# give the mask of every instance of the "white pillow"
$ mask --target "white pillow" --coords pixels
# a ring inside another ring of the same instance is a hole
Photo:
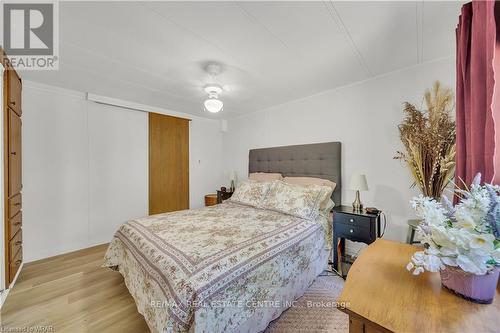
[[[304,186],[286,183],[282,181],[273,181],[262,203],[262,208],[268,209],[303,218],[313,220],[318,217],[320,210],[320,204],[331,196],[332,192],[331,187],[315,185]]]

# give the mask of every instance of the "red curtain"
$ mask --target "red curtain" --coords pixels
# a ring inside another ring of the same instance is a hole
[[[474,1],[463,6],[456,31],[457,50],[456,61],[456,124],[457,128],[456,183],[460,184],[462,179],[467,185],[471,183],[476,173],[481,172],[483,182],[491,182],[495,174],[495,125],[492,105],[495,86],[494,70],[493,65],[494,61],[496,37],[495,12],[495,1]]]

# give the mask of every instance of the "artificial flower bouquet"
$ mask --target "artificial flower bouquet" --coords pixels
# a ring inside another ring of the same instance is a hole
[[[498,280],[500,261],[500,187],[492,184],[480,185],[481,174],[477,174],[470,189],[462,190],[456,189],[456,193],[462,200],[455,206],[445,197],[439,202],[432,198],[420,196],[413,199],[411,203],[417,215],[422,221],[417,229],[417,233],[424,245],[425,249],[414,254],[406,267],[416,275],[425,271],[436,272],[440,271],[443,285],[449,289],[468,299],[482,303],[491,303],[493,298]]]

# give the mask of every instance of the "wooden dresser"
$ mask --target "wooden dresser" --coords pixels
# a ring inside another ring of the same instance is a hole
[[[338,302],[347,306],[339,309],[349,314],[349,332],[498,332],[500,325],[500,292],[498,287],[493,304],[486,305],[473,303],[463,299],[442,288],[439,273],[432,273],[426,272],[418,276],[414,276],[405,269],[411,255],[419,249],[414,246],[381,239],[378,239],[363,251],[350,269],[343,291]]]
[[[10,68],[6,68],[4,75],[4,103],[3,107],[4,159],[4,196],[5,200],[4,205],[5,238],[6,268],[6,278],[7,286],[12,282],[21,265],[23,256],[22,241],[22,169],[21,130],[22,124],[21,120],[22,112],[22,83],[20,77],[14,69]],[[1,49],[2,57],[4,55]]]

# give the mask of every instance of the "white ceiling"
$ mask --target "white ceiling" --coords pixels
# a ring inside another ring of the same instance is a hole
[[[281,2],[60,2],[60,70],[51,72],[24,71],[23,77],[29,80],[207,117],[226,118],[239,114],[255,111],[420,63],[454,55],[455,38],[454,31],[462,2],[343,2],[333,1]],[[203,65],[212,61],[221,63],[225,71],[216,80],[230,90],[220,95],[225,104],[224,111],[214,116],[203,111],[202,103],[206,95],[201,88],[212,79],[203,71]]]

